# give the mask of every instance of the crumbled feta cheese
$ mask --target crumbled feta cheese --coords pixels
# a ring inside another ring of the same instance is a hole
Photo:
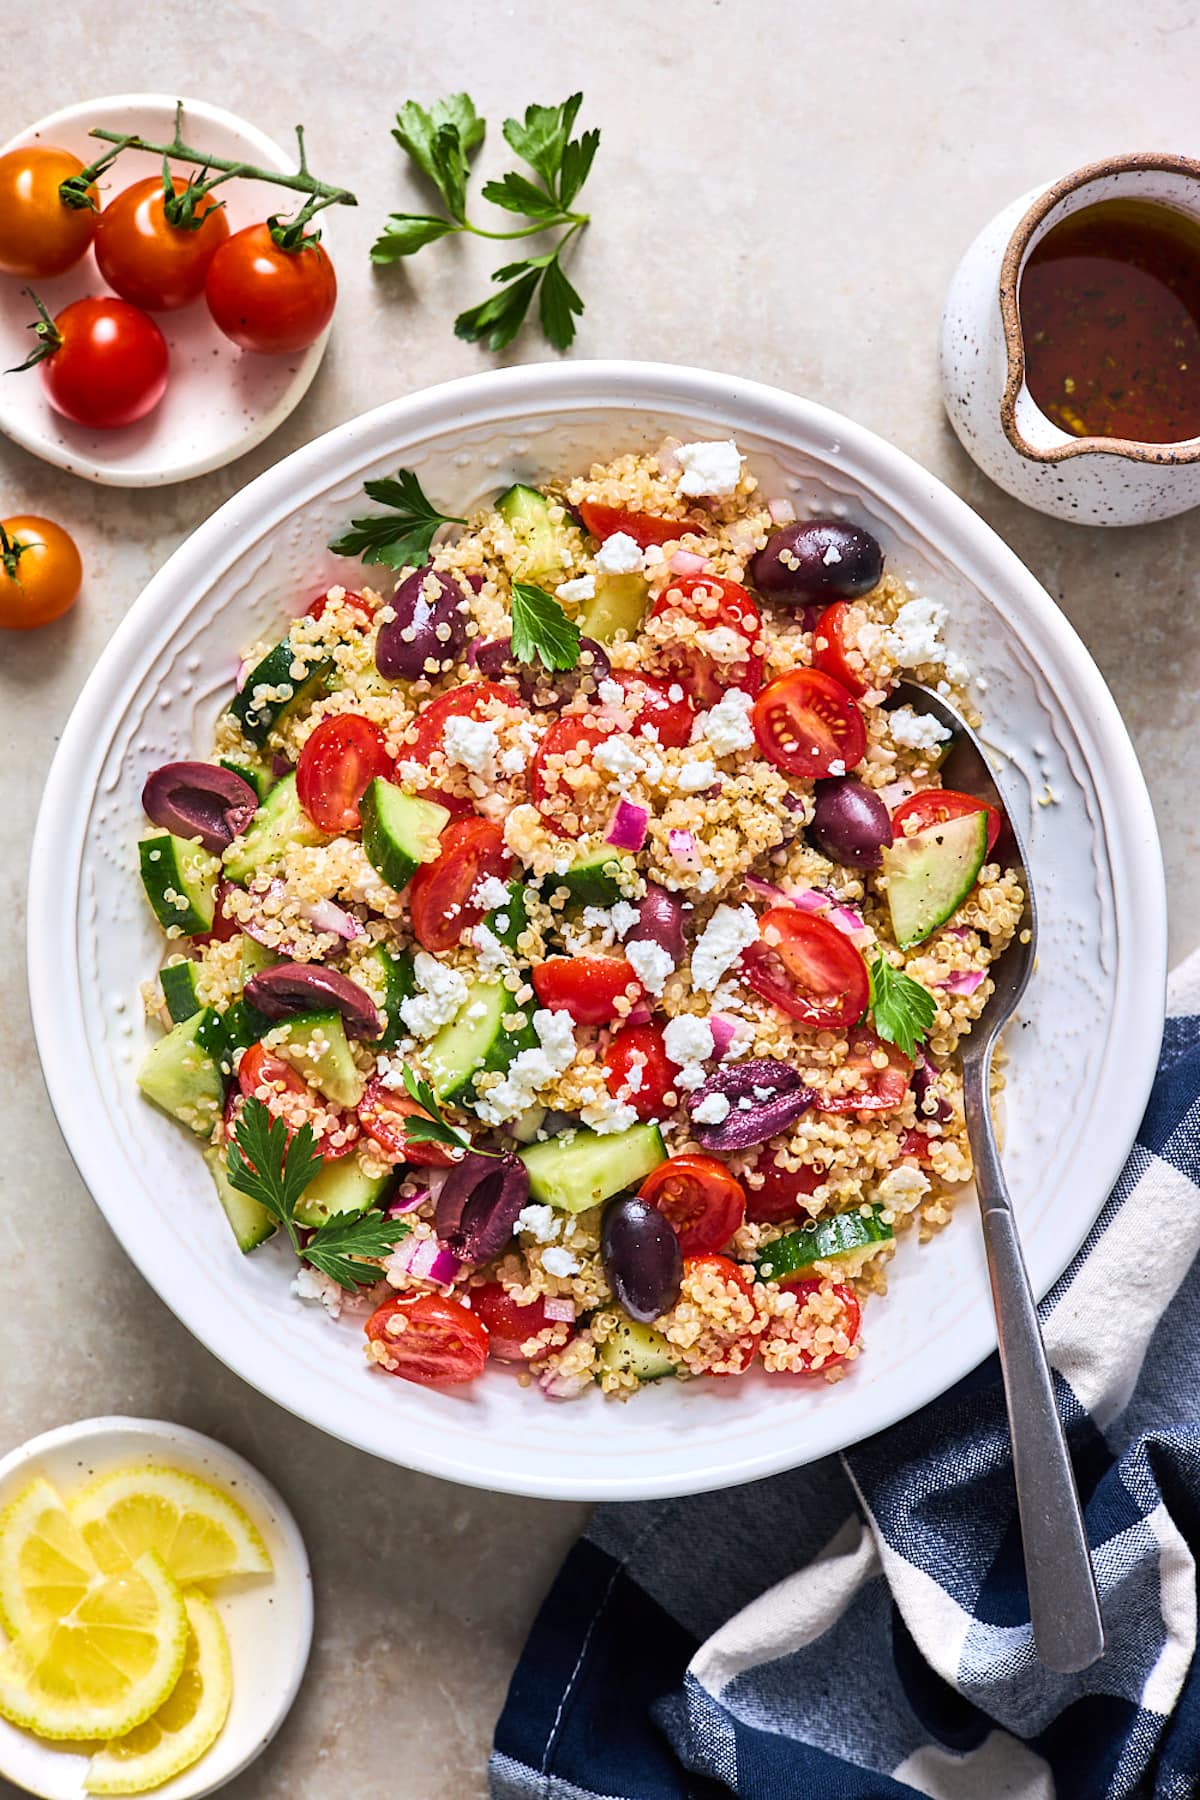
[[[341,1314],[346,1294],[340,1285],[311,1266],[301,1265],[291,1283],[291,1292],[302,1301],[316,1301],[323,1305],[326,1311],[336,1320]]]
[[[754,1097],[760,1101],[764,1102],[774,1097],[777,1091],[775,1087],[771,1086],[759,1086],[755,1085],[752,1090]]]
[[[593,762],[602,769],[620,776],[631,776],[642,769],[642,758],[620,735],[613,735],[597,745],[593,754]]]
[[[500,758],[500,767],[505,774],[514,775],[521,773],[527,765],[527,759],[525,753],[521,747],[515,746],[503,752]]]
[[[706,1097],[694,1110],[691,1115],[693,1121],[702,1124],[720,1124],[726,1119],[731,1109],[729,1100],[723,1093],[715,1092]]]
[[[695,640],[699,649],[718,663],[728,665],[743,661],[749,653],[749,641],[744,635],[728,626],[717,626],[712,628],[698,631]]]
[[[737,908],[722,904],[717,907],[697,942],[692,954],[691,969],[694,988],[701,992],[711,991],[745,948],[759,938],[758,924],[753,909],[744,904]]]
[[[585,574],[562,583],[555,590],[556,597],[561,600],[577,602],[593,598],[595,593],[595,580],[593,574]]]
[[[707,1019],[688,1015],[681,1015],[669,1021],[664,1031],[663,1045],[668,1059],[681,1067],[711,1057],[714,1049],[711,1027]]]
[[[604,540],[595,558],[596,568],[603,573],[620,574],[640,572],[642,565],[642,550],[633,537],[627,533],[618,531]]]
[[[487,976],[501,972],[508,967],[509,957],[505,946],[487,924],[481,922],[472,929],[470,936],[479,957],[479,970],[482,975]]]
[[[584,1124],[599,1135],[611,1135],[627,1130],[639,1121],[635,1107],[606,1094],[597,1098],[582,1108],[580,1116]]]
[[[484,877],[478,882],[471,895],[471,904],[489,912],[505,905],[509,899],[507,884],[497,877],[488,875]]]
[[[841,554],[835,545],[831,543],[827,548],[822,559],[824,566],[830,566],[840,564],[842,560]]]
[[[418,950],[414,960],[414,977],[419,991],[403,1000],[400,1006],[401,1018],[413,1036],[419,1039],[427,1039],[456,1015],[468,998],[468,984],[459,972],[423,950]]]
[[[626,700],[625,690],[619,683],[607,677],[598,684],[598,697],[607,707],[623,708]]]
[[[503,1081],[478,1098],[475,1104],[476,1113],[485,1123],[498,1125],[518,1116],[531,1105],[537,1092],[547,1086],[568,1068],[575,1056],[575,1038],[569,1013],[540,1010],[533,1015],[533,1026],[539,1041],[539,1048],[521,1051],[510,1066]]]
[[[682,470],[676,489],[681,495],[723,497],[731,494],[736,490],[743,458],[733,440],[709,442],[698,442],[681,446],[674,455]]]
[[[609,909],[593,905],[588,905],[583,908],[581,917],[583,925],[604,932],[612,927],[612,915]]]
[[[940,744],[949,740],[953,734],[930,714],[917,712],[911,707],[897,708],[888,715],[889,727],[893,740],[899,747],[930,752],[935,751]]]
[[[494,780],[499,746],[496,725],[489,721],[478,721],[468,716],[457,716],[447,719],[443,732],[443,748],[448,762],[460,765],[488,782]]]
[[[700,871],[697,881],[697,889],[702,895],[710,892],[715,886],[717,882],[716,872],[710,868],[705,868]]]
[[[561,1215],[548,1204],[530,1203],[523,1208],[516,1218],[516,1230],[532,1237],[537,1242],[543,1244],[552,1242],[559,1234],[561,1227]]]
[[[560,1247],[552,1247],[542,1252],[542,1267],[552,1275],[562,1278],[566,1278],[578,1272],[580,1267],[578,1260],[568,1251]]]
[[[846,771],[846,765],[844,761],[840,759],[835,759],[830,761],[828,772],[831,777],[839,777],[845,775]]]
[[[889,1171],[878,1184],[876,1192],[878,1199],[884,1202],[898,1202],[907,1210],[916,1204],[930,1188],[929,1179],[923,1171],[908,1164],[902,1164]]]
[[[738,688],[729,688],[717,705],[697,717],[692,733],[692,742],[704,740],[717,756],[724,756],[752,746],[755,740],[750,721],[750,714],[754,703],[751,695]]]
[[[676,776],[676,785],[681,792],[688,793],[699,792],[713,785],[717,778],[717,771],[714,763],[707,759],[692,759],[683,765]]]
[[[933,600],[921,597],[906,601],[899,609],[895,620],[887,634],[888,647],[895,662],[902,669],[942,660],[944,649],[940,635],[946,616],[945,608]]]
[[[653,573],[664,560],[664,553],[662,547],[656,544],[651,544],[646,547],[643,553],[643,570],[647,573]]]
[[[640,916],[639,909],[626,900],[619,900],[612,905],[609,915],[618,938],[623,939],[638,921]]]
[[[627,945],[626,954],[630,964],[649,993],[656,995],[661,994],[668,978],[674,972],[675,963],[669,952],[659,945],[647,940],[638,940]]]
[[[646,1063],[645,1057],[634,1054],[630,1058],[623,1085],[630,1095],[636,1095],[643,1088]]]

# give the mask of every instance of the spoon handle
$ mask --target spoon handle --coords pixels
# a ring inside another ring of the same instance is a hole
[[[990,1055],[965,1059],[963,1103],[973,1160],[997,1326],[999,1353],[1009,1421],[1033,1635],[1037,1656],[1046,1668],[1069,1674],[1089,1667],[1105,1653],[1105,1637],[1098,1596],[1080,1505],[1007,1186],[997,1150],[988,1100]]]

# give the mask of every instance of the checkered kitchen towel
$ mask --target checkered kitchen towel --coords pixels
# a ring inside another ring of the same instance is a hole
[[[1075,1677],[1048,1674],[1033,1656],[998,1366],[994,1358],[923,1412],[837,1458],[739,1489],[679,1501],[604,1507],[568,1559],[530,1635],[498,1726],[491,1772],[493,1800],[728,1800],[879,1800],[920,1795],[949,1800],[1082,1800],[1104,1796],[1200,1797],[1200,1670],[1195,1659],[1200,1508],[1200,1012],[1200,952],[1175,978],[1159,1074],[1137,1143],[1116,1189],[1075,1262],[1040,1309],[1085,1508],[1111,1649],[1100,1664]]]

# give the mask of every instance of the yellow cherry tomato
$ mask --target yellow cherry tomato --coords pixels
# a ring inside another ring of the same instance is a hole
[[[0,627],[19,630],[33,629],[59,617],[75,603],[82,581],[82,564],[75,542],[63,528],[50,520],[31,515],[18,515],[0,521]]]
[[[60,182],[81,172],[85,165],[70,152],[47,146],[23,146],[0,157],[0,272],[25,278],[44,278],[62,275],[83,257],[93,240],[99,215],[92,207],[70,208],[59,197]],[[98,200],[94,185],[88,191],[95,206]]]

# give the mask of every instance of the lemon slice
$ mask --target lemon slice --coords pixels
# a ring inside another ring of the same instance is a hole
[[[271,1572],[271,1561],[263,1540],[246,1513],[226,1494],[195,1476],[174,1469],[145,1466],[118,1470],[95,1481],[70,1503],[70,1516],[103,1573],[123,1573],[146,1551],[155,1551],[180,1584],[205,1583],[225,1576]]]
[[[0,1516],[0,1620],[11,1637],[27,1634],[72,1612],[100,1578],[100,1571],[83,1538],[53,1487],[41,1476],[29,1484]]]
[[[109,1738],[126,1734],[157,1710],[174,1688],[183,1666],[188,1640],[188,1620],[180,1590],[158,1556],[150,1553],[125,1574],[99,1578],[68,1615],[37,1625],[0,1651],[0,1715],[44,1738]]]
[[[232,1696],[232,1679],[229,1649],[224,1627],[210,1599],[194,1589],[183,1596],[189,1628],[184,1664],[176,1686],[156,1712],[126,1735],[113,1740],[92,1758],[84,1781],[87,1792],[99,1795],[140,1793],[159,1786],[194,1764],[215,1741],[227,1718]]]

